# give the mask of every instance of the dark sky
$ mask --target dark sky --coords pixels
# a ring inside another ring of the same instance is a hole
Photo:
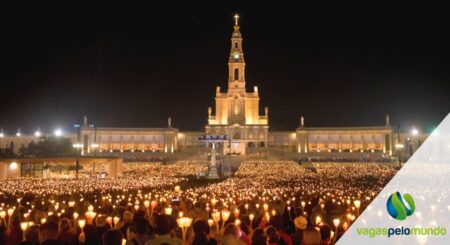
[[[448,15],[442,6],[325,6],[325,2],[318,6],[274,4],[265,6],[259,2],[229,1],[224,4],[205,5],[193,2],[185,7],[172,0],[165,6],[112,5],[92,6],[38,6],[27,9],[14,7],[4,8],[1,47],[0,127],[11,134],[20,126],[23,132],[32,132],[38,127],[46,131],[59,126],[67,130],[85,113],[96,126],[143,127],[165,127],[168,116],[172,116],[173,125],[183,130],[201,130],[206,123],[208,106],[213,106],[216,86],[227,87],[227,67],[234,12],[239,13],[246,61],[247,89],[258,84],[261,98],[260,107],[270,107],[270,126],[272,130],[290,130],[298,127],[300,115],[304,115],[306,126],[360,126],[383,125],[385,114],[390,113],[392,123],[406,129],[415,125],[425,131],[438,124],[450,111],[450,41],[448,37]]]

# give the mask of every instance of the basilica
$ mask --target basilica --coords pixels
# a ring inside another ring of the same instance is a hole
[[[301,155],[361,154],[388,157],[393,156],[397,150],[395,146],[411,140],[408,135],[396,133],[390,123],[389,115],[386,116],[385,124],[371,127],[311,127],[305,123],[305,118],[301,117],[297,129],[290,131],[270,131],[269,108],[261,109],[258,87],[254,86],[249,92],[246,88],[246,72],[243,39],[236,14],[232,33],[228,65],[228,76],[227,87],[223,92],[218,85],[215,92],[215,105],[207,108],[207,119],[208,123],[203,131],[182,131],[172,127],[170,117],[165,128],[133,128],[99,127],[90,126],[86,115],[80,125],[77,133],[66,135],[81,148],[82,154],[116,155],[125,154],[150,154],[154,153],[163,154],[194,152],[198,152],[208,147],[208,137],[221,137],[220,146],[223,154],[234,155],[252,155],[270,152],[294,156]],[[17,153],[29,143],[36,140],[37,135],[7,135],[0,132],[0,149],[9,149]]]

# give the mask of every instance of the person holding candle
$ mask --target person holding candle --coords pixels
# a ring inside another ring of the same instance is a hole
[[[135,220],[134,219],[133,225],[135,233],[135,234],[131,239],[127,240],[127,241],[126,245],[143,245],[152,238],[148,232],[149,222],[142,217]]]
[[[66,218],[62,218],[59,225],[59,231],[58,238],[59,240],[63,240],[69,243],[70,244],[76,244],[77,242],[77,238],[75,234],[73,232],[70,220]]]
[[[40,230],[39,226],[35,225],[28,227],[26,231],[25,232],[25,240],[20,243],[19,245],[39,245],[39,230]]]
[[[156,227],[155,234],[156,232],[155,238],[146,242],[145,245],[160,245],[165,243],[171,245],[182,245],[182,241],[180,238],[174,237],[171,236],[172,228],[174,227],[174,223],[170,216],[169,216],[165,214],[160,214],[155,217],[155,223]]]
[[[58,239],[58,224],[55,222],[51,221],[47,221],[47,222],[41,225],[40,228],[39,237],[39,241],[41,245],[52,245],[56,244],[61,245],[70,245],[66,241]]]
[[[268,240],[267,236],[265,234],[264,230],[260,228],[256,228],[258,229],[255,229],[252,235],[251,240],[251,244],[254,245],[266,245]]]
[[[116,230],[120,230],[121,231],[124,238],[124,239],[128,239],[128,230],[132,222],[133,218],[133,213],[129,211],[125,211],[123,214],[123,220],[118,223],[115,227]]]
[[[332,229],[331,228],[328,224],[322,224],[320,227],[321,241],[321,245],[330,245],[332,244],[331,233]]]
[[[320,233],[312,223],[309,223],[307,227],[303,232],[302,245],[316,245],[320,244],[321,240],[321,236]]]
[[[224,234],[219,244],[224,245],[245,245],[245,241],[244,243],[240,238],[241,234],[238,229],[234,223],[229,223],[225,226],[224,233]]]
[[[210,233],[210,228],[207,223],[203,220],[202,219],[198,219],[192,224],[194,235],[192,242],[192,245],[213,245],[217,244],[217,240],[214,239],[209,237]]]
[[[105,245],[122,245],[122,243],[123,237],[121,232],[117,230],[110,230],[106,232],[105,232],[102,237],[102,244]]]

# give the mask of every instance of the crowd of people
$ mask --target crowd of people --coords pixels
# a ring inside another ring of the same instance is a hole
[[[127,244],[132,245],[145,244],[149,245],[174,244],[245,244],[249,245],[270,244],[334,244],[395,173],[397,168],[386,164],[370,163],[314,163],[314,169],[306,168],[293,161],[268,161],[252,160],[243,162],[233,176],[220,182],[209,183],[199,186],[179,185],[189,176],[193,176],[207,167],[204,162],[189,161],[166,165],[151,163],[128,163],[122,177],[116,179],[48,180],[24,179],[10,180],[0,183],[4,198],[0,204],[0,244]]]

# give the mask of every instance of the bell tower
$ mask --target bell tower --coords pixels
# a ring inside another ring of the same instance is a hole
[[[244,95],[245,93],[245,66],[244,55],[242,45],[242,37],[240,31],[240,27],[238,21],[239,16],[234,14],[235,21],[234,30],[232,34],[231,41],[231,46],[230,55],[228,63],[229,71],[228,87],[228,91],[234,93],[238,92],[239,94]]]
[[[215,110],[208,108],[208,124],[205,128],[206,134],[217,135],[228,135],[229,141],[223,143],[223,148],[224,153],[237,154],[245,155],[247,147],[256,147],[267,146],[268,140],[268,108],[265,109],[265,114],[259,115],[259,96],[258,87],[254,86],[252,91],[246,91],[245,66],[243,47],[243,41],[238,20],[239,20],[237,13],[234,17],[234,28],[231,38],[231,45],[228,63],[229,72],[228,77],[228,86],[226,91],[221,91],[219,86],[216,89],[215,104]]]

